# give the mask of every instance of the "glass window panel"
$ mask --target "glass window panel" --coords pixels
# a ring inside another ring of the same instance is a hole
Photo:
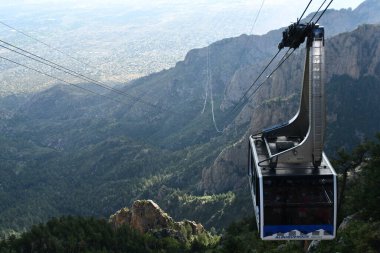
[[[333,198],[333,182],[332,177],[330,178],[312,177],[311,179],[299,178],[280,178],[264,179],[264,221],[266,225],[293,225],[329,224],[333,224]]]

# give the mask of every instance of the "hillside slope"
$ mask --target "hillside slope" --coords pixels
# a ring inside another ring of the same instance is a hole
[[[0,228],[20,230],[53,216],[67,215],[106,216],[140,198],[153,199],[177,219],[189,218],[199,220],[207,227],[224,228],[230,221],[251,213],[251,203],[248,196],[245,165],[246,145],[243,136],[266,125],[288,119],[296,111],[303,63],[303,51],[299,50],[259,92],[258,96],[237,113],[228,113],[232,107],[272,55],[280,38],[280,31],[274,31],[262,36],[243,36],[223,40],[212,44],[209,48],[195,49],[173,68],[137,80],[130,86],[122,88],[128,92],[165,109],[159,109],[126,100],[127,105],[94,97],[67,86],[58,86],[31,96],[1,98],[0,129],[2,133],[0,148],[0,175],[2,179],[0,187]],[[345,145],[351,146],[360,139],[372,136],[379,128],[380,119],[373,112],[379,105],[379,100],[375,98],[379,88],[379,50],[380,28],[375,25],[365,25],[352,32],[342,34],[327,40],[329,121],[327,149],[331,155],[336,148]],[[202,113],[206,97],[207,71],[206,65],[208,52],[210,56],[210,68],[216,123],[224,130],[223,134],[216,132],[212,120],[210,101],[206,100],[206,110]],[[354,11],[331,11],[323,19],[333,18],[344,21],[340,16],[359,11],[376,11],[377,2],[368,1]],[[333,25],[326,22],[326,30]]]

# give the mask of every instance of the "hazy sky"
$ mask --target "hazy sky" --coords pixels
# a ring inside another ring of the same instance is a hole
[[[213,0],[175,0],[138,0],[140,1],[132,0],[14,0],[10,3],[10,1],[6,0],[7,1],[2,0],[0,3],[5,4],[19,3],[24,4],[86,4],[93,5],[116,4],[129,4],[138,5],[161,4],[165,3],[173,4],[186,2],[195,4],[204,3],[217,4],[215,3],[222,3],[220,2],[234,4],[243,2],[250,5],[254,4],[261,3],[261,0],[239,0],[235,1]],[[364,0],[334,0],[333,6],[341,8],[352,7],[356,6]],[[265,2],[269,5],[282,5],[290,2],[287,0],[266,0]],[[304,4],[305,6],[308,0],[299,0],[295,1],[291,1],[293,5]]]
[[[174,15],[180,15],[186,12],[196,12],[200,9],[209,11],[209,13],[216,13],[222,11],[230,11],[233,17],[235,11],[244,9],[252,13],[252,17],[255,16],[263,0],[171,0],[81,0],[18,0],[8,1],[0,0],[0,6],[18,6],[21,8],[35,7],[40,8],[84,8],[93,9],[102,8],[106,6],[110,8],[114,6],[120,8],[124,8],[140,10],[159,8],[165,8]],[[254,33],[261,34],[273,29],[281,27],[288,24],[301,14],[309,1],[307,0],[298,0],[294,1],[284,0],[264,0],[264,5]],[[330,8],[340,9],[341,8],[355,8],[364,0],[335,0]],[[324,0],[314,0],[309,9],[308,13],[316,10]]]

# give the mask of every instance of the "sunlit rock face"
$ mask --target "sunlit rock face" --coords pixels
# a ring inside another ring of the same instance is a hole
[[[114,228],[118,228],[126,224],[142,233],[151,233],[158,238],[167,237],[172,237],[182,241],[192,241],[198,236],[202,234],[209,236],[209,234],[202,225],[193,221],[186,220],[178,222],[175,221],[166,213],[152,200],[136,200],[130,209],[126,208],[121,209],[110,217],[109,221],[113,226]]]

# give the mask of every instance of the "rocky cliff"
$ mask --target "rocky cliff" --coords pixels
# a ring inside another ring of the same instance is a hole
[[[339,136],[338,141],[331,143],[327,140],[330,150],[347,144],[352,135],[358,143],[365,136],[373,136],[375,132],[379,130],[380,125],[373,127],[379,119],[371,117],[368,113],[376,107],[376,98],[367,93],[366,89],[378,90],[378,83],[380,79],[380,25],[362,25],[352,32],[344,33],[326,40],[326,92],[328,104],[327,115],[329,127],[328,136]],[[257,132],[268,126],[284,122],[291,118],[297,110],[302,79],[302,75],[305,49],[292,56],[289,60],[266,84],[242,110],[241,115],[235,119],[235,124],[239,126],[250,122],[250,126],[246,135]],[[246,137],[243,137],[241,141],[223,150],[211,167],[204,169],[202,175],[201,187],[208,192],[222,192],[226,190],[237,189],[246,181],[245,175],[247,146]],[[225,98],[231,100],[236,94],[229,96],[228,89]],[[348,123],[349,117],[360,119],[356,124],[353,119]],[[348,90],[356,94],[355,98],[350,96]],[[344,136],[339,134],[346,131],[351,133]],[[351,116],[346,115],[345,111],[351,111]],[[346,89],[341,82],[347,83]],[[358,109],[352,111],[353,106]],[[341,81],[345,77],[349,79]],[[241,90],[240,87],[233,90]],[[349,84],[355,82],[359,84]],[[363,104],[363,100],[368,101]],[[337,112],[340,116],[338,120]]]
[[[201,224],[193,221],[185,220],[177,222],[161,209],[156,203],[151,200],[138,200],[133,203],[132,208],[124,208],[111,215],[109,221],[114,228],[118,228],[123,225],[126,224],[142,233],[150,233],[159,238],[164,237],[171,237],[183,242],[192,241],[201,236],[212,237],[204,228]]]

